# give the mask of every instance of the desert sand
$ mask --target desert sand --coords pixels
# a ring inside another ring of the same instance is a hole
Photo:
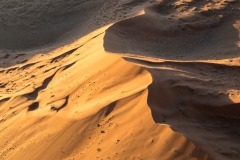
[[[240,160],[240,87],[239,83],[240,75],[240,2],[236,0],[100,0],[68,0],[46,0],[42,2],[35,0],[10,0],[0,2],[0,126],[0,159],[7,160],[95,160],[139,160]]]

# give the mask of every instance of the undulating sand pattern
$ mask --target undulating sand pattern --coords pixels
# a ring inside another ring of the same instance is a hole
[[[35,0],[11,0],[0,2],[0,136],[0,159],[5,160],[94,160],[141,160],[240,160],[240,55],[240,4],[239,0],[101,0],[67,0],[46,0],[42,2]]]

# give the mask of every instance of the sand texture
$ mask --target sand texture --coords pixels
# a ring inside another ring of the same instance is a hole
[[[41,2],[36,0],[5,0],[0,2],[0,148],[0,159],[5,160],[108,160],[222,160],[240,160],[240,155],[240,47],[240,1],[236,0],[100,0],[67,0],[46,0]]]

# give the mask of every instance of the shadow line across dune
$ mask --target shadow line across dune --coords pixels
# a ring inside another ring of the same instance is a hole
[[[234,9],[239,5],[238,1],[230,2],[226,2],[224,8],[212,10],[200,10],[203,1],[191,1],[187,5],[190,16],[185,16],[179,12],[177,2],[172,4],[172,1],[164,1],[158,5],[150,7],[145,9],[145,14],[116,23],[106,30],[104,41],[104,47],[106,52],[121,55],[126,60],[143,67],[151,74],[153,81],[149,86],[148,105],[151,110],[153,119],[157,123],[170,125],[173,130],[183,135],[193,142],[201,149],[214,159],[234,160],[238,160],[240,156],[240,144],[239,146],[240,126],[239,91],[240,89],[239,76],[240,69],[238,63],[231,64],[232,59],[238,59],[240,49],[238,44],[239,40],[239,28],[237,15],[239,15],[239,10]],[[197,7],[198,12],[190,12],[191,7],[196,9]],[[233,8],[233,13],[229,8]]]
[[[125,57],[131,56],[137,58],[148,58],[153,60],[180,61],[203,61],[229,59],[234,58],[238,58],[240,50],[239,45],[240,22],[237,15],[239,15],[238,2],[234,3],[224,3],[224,8],[217,8],[211,9],[205,8],[204,3],[201,1],[188,4],[187,2],[183,4],[178,4],[171,1],[163,1],[162,3],[145,9],[145,14],[121,21],[111,26],[106,32],[105,40],[104,40],[106,51],[114,53],[118,53]],[[183,10],[179,10],[180,6],[184,6],[188,9]],[[190,12],[192,8],[194,11]]]

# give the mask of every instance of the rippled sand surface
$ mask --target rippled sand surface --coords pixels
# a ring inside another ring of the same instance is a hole
[[[40,2],[36,0],[11,0],[1,2],[0,9],[0,139],[0,159],[7,160],[14,160],[18,159],[29,160],[63,159],[68,160],[88,160],[93,159],[134,160],[239,160],[240,156],[240,82],[240,55],[240,2],[236,0],[168,0],[159,1],[143,0],[81,0],[77,1],[73,0],[65,1],[61,0]]]

